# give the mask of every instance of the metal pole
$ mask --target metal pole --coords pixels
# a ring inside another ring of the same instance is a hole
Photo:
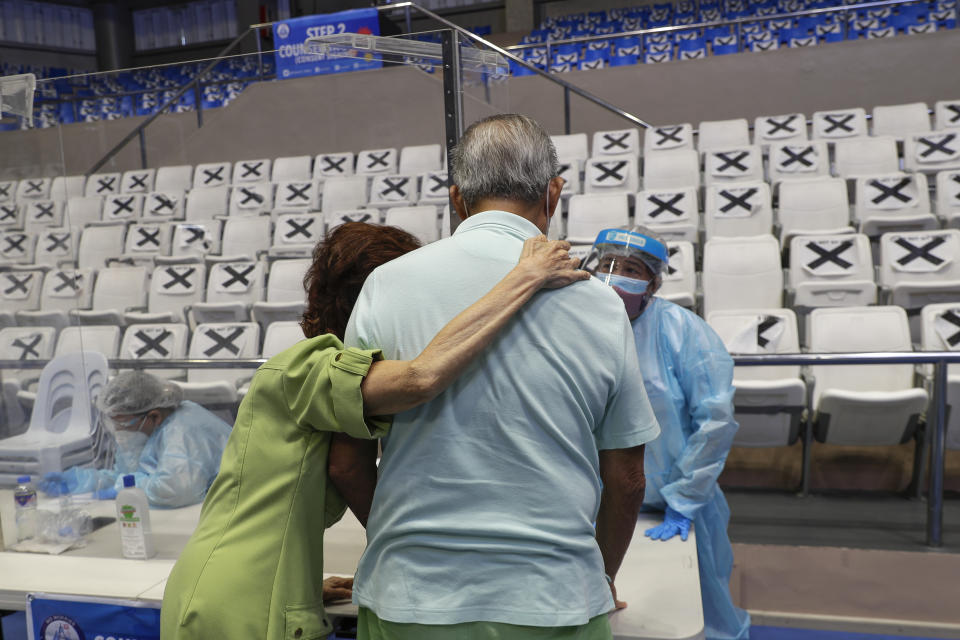
[[[256,40],[258,63],[258,68],[259,80],[263,82],[264,73],[261,37],[259,28],[255,30],[256,36]]]
[[[203,116],[202,93],[200,90],[199,77],[194,87],[195,107],[197,115],[198,128],[202,128],[203,124]]]
[[[408,34],[412,33],[411,12],[411,8],[409,4],[405,8],[405,17],[406,33]]]
[[[443,80],[445,135],[448,160],[453,157],[453,151],[459,141],[463,131],[463,114],[462,85],[460,55],[460,41],[459,34],[453,30],[443,30],[441,42],[443,61]],[[451,234],[455,231],[460,221],[451,198],[449,210],[449,221]]]
[[[564,122],[565,134],[567,135],[571,134],[571,124],[570,101],[570,91],[564,86]]]
[[[942,547],[943,495],[945,437],[947,410],[947,379],[948,365],[942,360],[936,363],[934,369],[934,397],[936,418],[932,441],[930,475],[930,494],[928,500],[927,537],[927,545],[933,547]]]
[[[147,169],[147,158],[145,140],[145,136],[144,129],[141,128],[138,135],[139,139],[140,152],[142,169]]]

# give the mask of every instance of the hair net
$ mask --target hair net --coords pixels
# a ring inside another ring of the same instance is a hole
[[[160,408],[176,408],[182,402],[182,390],[174,384],[160,380],[156,377],[141,371],[123,372],[116,376],[107,384],[98,401],[99,409],[107,415],[130,414],[139,414]]]

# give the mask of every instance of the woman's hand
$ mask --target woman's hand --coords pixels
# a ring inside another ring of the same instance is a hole
[[[579,260],[569,257],[570,242],[562,241],[549,241],[543,234],[524,241],[523,249],[516,269],[526,274],[540,284],[541,288],[560,288],[581,280],[587,280],[590,276],[588,272],[578,269]]]

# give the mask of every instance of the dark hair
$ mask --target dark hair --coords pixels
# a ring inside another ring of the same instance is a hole
[[[415,237],[399,228],[358,222],[347,222],[334,229],[314,249],[312,263],[304,278],[303,283],[306,294],[306,308],[301,318],[300,324],[306,337],[310,338],[327,333],[332,333],[342,340],[351,313],[365,280],[375,268],[421,246]]]

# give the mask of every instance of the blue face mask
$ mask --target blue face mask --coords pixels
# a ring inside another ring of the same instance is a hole
[[[603,276],[599,279],[612,287],[624,302],[628,316],[631,320],[639,316],[649,301],[648,289],[649,285],[648,281],[636,279],[618,275],[609,274]]]

